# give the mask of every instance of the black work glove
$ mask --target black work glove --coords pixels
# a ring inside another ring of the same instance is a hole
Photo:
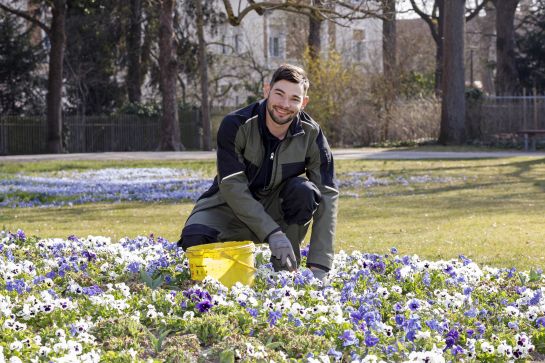
[[[282,266],[287,268],[290,271],[294,271],[296,268],[296,258],[290,241],[283,232],[279,231],[272,234],[269,238],[269,244],[272,256],[281,261]]]

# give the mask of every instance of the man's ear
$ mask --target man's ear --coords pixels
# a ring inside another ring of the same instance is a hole
[[[302,103],[302,109],[305,108],[309,101],[309,96],[304,96]]]
[[[270,91],[270,83],[264,83],[263,88],[263,90],[264,98],[268,98]]]

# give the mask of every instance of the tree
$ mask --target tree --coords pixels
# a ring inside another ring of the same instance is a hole
[[[381,0],[381,4],[383,17],[382,45],[383,51],[382,57],[383,63],[383,85],[382,89],[384,113],[382,136],[385,141],[389,136],[389,130],[391,122],[391,106],[396,96],[398,88],[396,83],[397,77],[396,42],[396,4],[395,0]]]
[[[209,101],[208,96],[209,92],[208,85],[208,66],[206,46],[206,42],[204,36],[204,17],[203,8],[201,0],[194,0],[195,4],[196,25],[198,41],[198,51],[201,93],[201,115],[203,131],[203,150],[211,150],[211,125],[209,111]]]
[[[127,77],[126,81],[129,103],[140,103],[142,95],[141,90],[144,74],[142,74],[142,35],[143,13],[142,0],[129,0],[129,16],[127,28]]]
[[[124,53],[124,45],[122,41],[124,31],[123,20],[125,15],[123,6],[116,2],[101,3],[87,0],[69,1],[67,8],[66,31],[70,35],[66,41],[64,65],[65,71],[65,90],[68,101],[64,112],[76,112],[81,115],[100,114],[107,114],[112,112],[123,104],[125,97],[125,89],[117,77],[121,70],[120,55]]]
[[[520,76],[521,86],[528,88],[535,88],[541,92],[545,92],[545,1],[525,20],[527,20],[522,26],[520,34],[517,38],[517,47],[516,62],[518,73]]]
[[[66,6],[66,0],[52,0],[50,1],[42,1],[43,5],[49,8],[51,12],[51,20],[49,26],[40,20],[39,14],[33,15],[26,11],[15,9],[0,3],[0,8],[25,19],[40,27],[47,35],[50,43],[49,62],[47,94],[46,98],[47,106],[47,147],[49,152],[54,153],[59,153],[63,151],[61,134],[62,126],[62,93],[63,67],[65,44],[66,37],[65,32]]]
[[[444,22],[444,10],[446,0],[433,0],[432,11],[428,14],[424,9],[428,8],[431,4],[431,0],[421,0],[420,4],[415,0],[410,0],[411,5],[413,10],[425,21],[429,28],[435,43],[436,43],[436,59],[435,82],[435,86],[436,94],[440,94],[442,87],[443,61],[443,57]],[[489,0],[478,0],[475,8],[466,9],[465,22],[469,21],[475,17],[484,7]]]
[[[495,85],[497,94],[502,95],[511,95],[517,93],[520,89],[519,78],[515,61],[515,13],[520,0],[493,0],[496,10],[496,39],[497,61]]]
[[[465,0],[447,0],[444,5],[444,48],[442,90],[442,103],[441,122],[439,142],[443,144],[462,144],[465,140],[465,111],[464,58],[464,8]]]
[[[170,150],[178,151],[186,148],[181,144],[180,133],[180,128],[178,118],[177,92],[176,88],[177,70],[177,62],[175,56],[175,37],[173,25],[173,20],[175,4],[176,0],[159,0],[160,7],[159,18],[159,57],[160,79],[160,90],[162,97],[162,110],[163,114],[161,124],[161,137],[158,149],[163,151]]]
[[[383,72],[386,79],[394,79],[396,74],[397,61],[396,52],[397,47],[396,44],[396,0],[382,0],[383,26],[383,33],[382,31],[383,39]]]
[[[25,31],[14,15],[7,13],[0,13],[0,58],[0,114],[9,114],[34,113],[43,108],[44,101],[42,93],[44,84],[42,78],[35,73],[44,54],[42,44],[33,45],[30,40],[31,27]]]
[[[309,11],[309,31],[308,40],[309,56],[313,59],[317,59],[320,55],[322,47],[321,42],[321,30],[324,17],[321,15],[319,10]],[[314,5],[319,8],[323,6],[322,0],[314,0]]]

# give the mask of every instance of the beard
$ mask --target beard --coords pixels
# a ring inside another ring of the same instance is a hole
[[[296,117],[296,113],[289,114],[285,116],[282,118],[275,114],[273,106],[271,105],[267,102],[267,104],[266,108],[269,115],[273,121],[274,122],[279,125],[284,125],[290,123]]]

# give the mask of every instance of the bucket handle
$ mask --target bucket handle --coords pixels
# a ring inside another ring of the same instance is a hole
[[[255,267],[243,262],[239,260],[234,258],[226,253],[222,251],[220,254],[221,256],[233,261],[244,266],[245,267],[253,271],[254,273],[257,269]]]

